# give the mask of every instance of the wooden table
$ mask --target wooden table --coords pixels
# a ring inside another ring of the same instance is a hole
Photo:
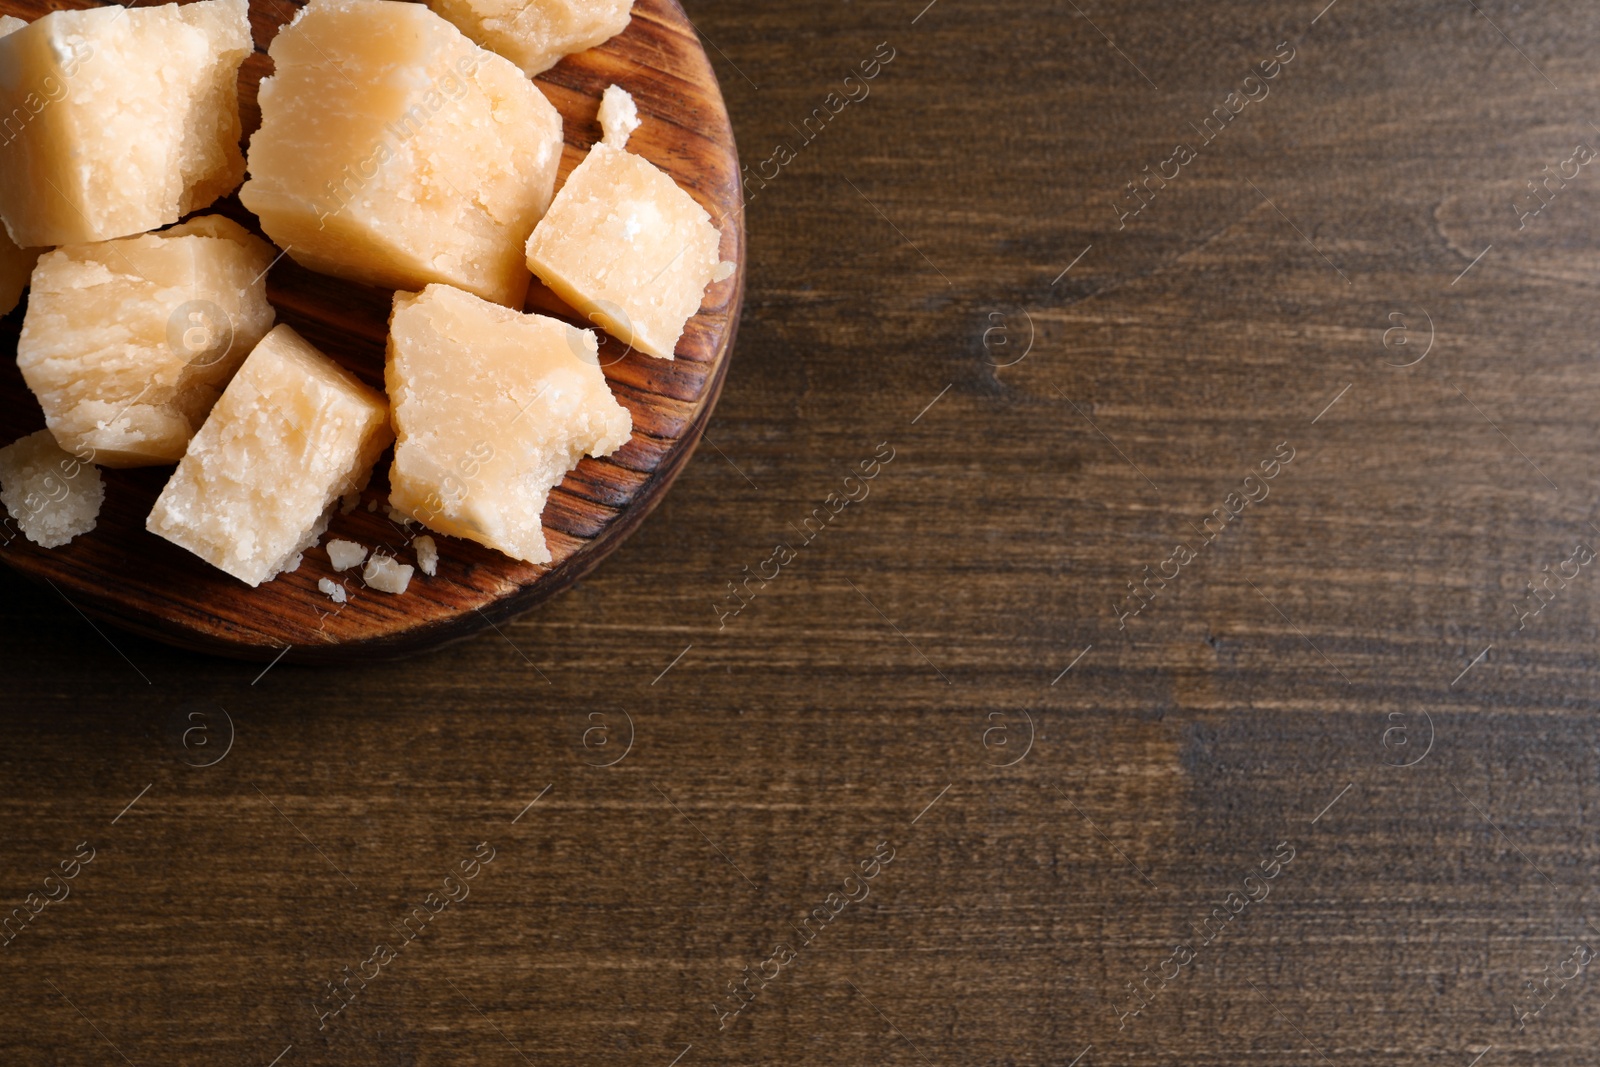
[[[6,713],[0,719],[0,878],[5,910],[57,894],[0,953],[0,1063],[17,1064],[643,1065],[1592,1064],[1600,1001],[1585,969],[1600,940],[1595,890],[1600,519],[1595,516],[1600,175],[1589,165],[1600,10],[1576,0],[1518,7],[1502,0],[1209,3],[776,3],[692,5],[725,86],[751,180],[749,298],[734,367],[705,445],[659,512],[592,579],[499,633],[408,662],[350,670],[250,666],[195,657],[92,626],[53,591],[2,576]]]

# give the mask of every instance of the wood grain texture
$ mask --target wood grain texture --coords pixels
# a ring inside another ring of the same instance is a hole
[[[1019,1067],[1566,1067],[1593,1063],[1600,1004],[1591,969],[1519,1026],[1524,991],[1597,939],[1600,585],[1590,565],[1521,629],[1512,608],[1530,581],[1600,535],[1596,273],[1600,188],[1589,168],[1521,231],[1507,195],[1589,143],[1600,11],[1583,2],[1337,0],[1235,2],[864,0],[830,6],[694,0],[751,176],[786,142],[794,158],[749,191],[750,278],[738,359],[701,448],[653,518],[600,569],[540,610],[431,657],[344,669],[230,664],[91,629],[56,592],[0,576],[0,903],[12,908],[85,838],[101,855],[0,957],[0,1062],[66,1065],[143,1064],[428,1065]],[[316,999],[484,839],[499,858],[323,1031]],[[1149,207],[1120,230],[1111,202],[1287,39],[1297,55]],[[1296,457],[1149,608],[1120,628],[1113,607],[1286,440]],[[897,858],[724,1029],[711,1009],[886,839]],[[734,616],[727,585],[758,569],[886,441],[896,457]],[[809,144],[797,128],[883,41],[898,54]],[[1264,883],[1269,891],[1203,945],[1214,909]],[[233,750],[210,770],[190,767],[226,736],[221,708],[237,726]],[[1296,852],[1271,880],[1255,875],[1283,841]],[[1163,985],[1177,943],[1197,954]]]
[[[643,124],[629,148],[662,168],[706,208],[723,233],[721,255],[738,265],[733,277],[710,285],[702,309],[690,320],[673,361],[656,360],[603,335],[600,360],[614,392],[633,417],[634,435],[621,450],[603,459],[586,458],[551,494],[543,520],[553,559],[549,565],[525,564],[470,542],[441,537],[438,576],[417,574],[406,594],[392,597],[332,569],[323,551],[311,549],[299,569],[253,590],[144,529],[146,516],[172,468],[104,472],[107,498],[96,530],[60,549],[42,550],[7,528],[0,558],[26,575],[52,583],[80,609],[103,621],[185,647],[244,659],[331,662],[395,657],[463,638],[504,621],[570,586],[618,546],[658,504],[698,442],[727,372],[743,294],[744,238],[738,155],[717,80],[692,28],[675,0],[643,0],[626,32],[541,74],[538,83],[563,116],[566,139],[559,184],[599,138],[597,103],[606,85],[620,83],[635,94]],[[268,276],[268,295],[281,321],[380,390],[392,292],[328,278],[282,258]],[[335,516],[326,538],[343,537],[413,562],[409,541],[421,531],[386,517],[388,452],[362,500],[378,509]],[[24,308],[1,323],[0,424],[8,441],[43,426],[43,416],[12,360]],[[250,9],[258,47],[241,72],[241,110],[247,137],[260,123],[255,91],[272,66],[264,50],[294,8],[280,0],[257,0]],[[526,308],[593,327],[535,279]],[[213,208],[260,232],[253,216],[231,197]],[[323,577],[348,586],[349,601],[338,606],[316,588]],[[32,19],[51,6],[9,0],[5,11]]]

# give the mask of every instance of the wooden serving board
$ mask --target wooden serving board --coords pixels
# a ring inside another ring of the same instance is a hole
[[[694,450],[725,378],[743,296],[745,242],[738,156],[723,98],[697,33],[676,0],[637,0],[629,29],[598,48],[568,58],[536,80],[566,121],[561,182],[600,137],[597,112],[602,90],[616,82],[634,94],[642,121],[628,147],[666,171],[704,206],[722,231],[722,256],[739,267],[729,279],[712,284],[670,362],[645,356],[602,334],[601,361],[617,399],[633,414],[632,441],[606,460],[585,459],[552,494],[543,519],[554,562],[546,566],[528,565],[467,541],[435,535],[441,554],[437,576],[416,574],[406,594],[394,596],[364,588],[357,571],[335,574],[322,548],[309,550],[299,570],[252,589],[144,529],[145,519],[171,467],[103,471],[107,493],[97,529],[61,548],[42,550],[8,528],[0,531],[0,557],[17,570],[50,584],[85,614],[169,643],[241,659],[325,662],[392,657],[445,644],[517,615],[575,582],[618,546],[661,499]],[[282,321],[368,382],[381,389],[391,292],[328,278],[282,257],[269,274],[268,295]],[[334,517],[328,534],[390,551],[414,563],[410,531],[386,516],[388,454],[384,455],[357,511]],[[0,440],[7,442],[44,427],[43,414],[20,376],[13,357],[26,304],[0,322]],[[251,0],[256,52],[242,68],[241,108],[246,136],[260,123],[255,89],[272,68],[265,48],[296,9],[285,0]],[[589,325],[535,280],[526,308]],[[54,0],[0,0],[0,11],[32,20],[55,8]],[[344,581],[350,602],[338,606],[316,588],[321,577]],[[233,197],[213,207],[259,232],[254,219]]]

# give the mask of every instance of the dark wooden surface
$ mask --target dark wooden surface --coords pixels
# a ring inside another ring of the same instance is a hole
[[[694,3],[751,169],[787,141],[795,156],[749,203],[750,283],[737,360],[703,446],[657,514],[591,578],[501,631],[408,663],[347,669],[259,668],[187,655],[86,623],[59,595],[5,576],[0,882],[10,909],[85,840],[97,856],[0,956],[0,1062],[40,1064],[603,1064],[1027,1065],[1593,1064],[1600,993],[1571,960],[1600,947],[1595,898],[1599,578],[1591,564],[1520,630],[1514,606],[1529,581],[1596,542],[1600,177],[1588,168],[1521,232],[1511,202],[1528,181],[1596,140],[1593,5],[1340,0],[1314,24],[1321,3],[968,3],[738,4]],[[1151,205],[1119,231],[1111,199],[1287,40],[1296,57]],[[497,857],[324,1032],[315,1002],[485,840]],[[1120,629],[1112,606],[1286,441],[1296,458],[1148,608]],[[711,1008],[884,840],[896,857],[724,1030]],[[758,569],[883,441],[896,458],[722,630],[726,583]],[[809,145],[793,129],[882,41],[896,57]],[[1295,856],[1208,945],[1194,930],[1283,843]],[[1147,976],[1149,1008],[1118,1022]],[[1525,983],[1551,979],[1536,1015]]]
[[[563,181],[599,137],[598,102],[607,84],[620,83],[634,92],[642,123],[628,147],[667,172],[707,210],[722,232],[721,255],[738,266],[733,276],[709,286],[702,307],[686,326],[673,361],[651,358],[601,334],[600,362],[614,392],[633,417],[633,437],[610,457],[587,458],[553,491],[543,519],[553,559],[548,565],[527,564],[465,540],[441,537],[439,574],[417,575],[403,597],[369,590],[354,572],[337,574],[323,551],[312,549],[299,569],[253,589],[146,530],[145,521],[172,468],[104,471],[108,497],[95,530],[60,549],[40,549],[8,527],[0,532],[0,560],[55,588],[88,616],[184,647],[260,662],[338,663],[394,658],[465,638],[505,621],[564,590],[596,566],[648,517],[693,453],[726,377],[742,299],[746,258],[737,148],[715,74],[690,22],[676,0],[638,0],[629,28],[600,47],[575,55],[540,77],[540,86],[562,115],[566,142],[558,182]],[[319,275],[284,257],[267,278],[268,296],[280,317],[331,357],[381,390],[392,292]],[[362,499],[378,509],[335,515],[324,541],[340,536],[414,563],[411,539],[423,531],[388,518],[387,451]],[[44,417],[13,361],[23,310],[0,321],[0,439],[8,441],[44,426]],[[241,69],[241,116],[247,137],[261,124],[255,89],[273,67],[265,49],[295,8],[284,0],[256,0],[250,11],[258,48]],[[589,328],[592,324],[536,280],[526,307]],[[260,232],[256,219],[231,196],[212,208]],[[37,0],[0,0],[0,8],[32,19],[43,13]],[[323,578],[347,586],[348,601],[337,606],[317,588]]]

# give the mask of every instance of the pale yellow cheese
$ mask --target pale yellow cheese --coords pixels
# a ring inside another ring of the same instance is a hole
[[[17,348],[18,366],[46,414],[47,424],[62,446],[103,466],[126,467],[177,462],[245,356],[273,325],[274,311],[267,301],[265,274],[275,255],[271,246],[223,216],[201,216],[161,232],[106,242],[63,246],[42,256],[33,274],[32,291]]]
[[[42,249],[20,249],[0,225],[0,315],[7,314],[16,307],[27,284],[35,263]],[[9,34],[28,25],[24,20],[8,15],[0,15],[0,37]],[[0,138],[6,136],[0,132]]]
[[[282,324],[268,333],[244,362],[161,493],[147,521],[147,528],[254,587],[292,566],[325,531],[332,506],[345,493],[365,487],[375,460],[391,439],[386,401]]]
[[[250,139],[248,180],[240,194],[270,237],[293,258],[312,269],[376,286],[416,290],[431,282],[446,282],[507,306],[521,307],[530,280],[520,249],[551,200],[563,141],[560,114],[512,63],[477,46],[423,5],[386,0],[313,0],[274,40],[269,50],[277,69],[260,87],[262,126]]]
[[[638,156],[600,142],[573,172],[527,243],[527,265],[560,296],[620,340],[656,357],[671,359],[687,321],[700,308],[706,287],[718,269],[720,236],[707,213],[666,174]]]
[[[623,31],[629,23],[633,0],[428,0],[430,6],[478,43],[512,60],[530,77],[547,70],[565,56],[594,47]]]
[[[390,594],[400,594],[405,592],[408,587],[415,570],[412,566],[400,563],[392,556],[374,553],[367,562],[362,575],[363,581],[367,587]]]
[[[98,468],[61,449],[48,430],[41,430],[0,449],[0,503],[27,539],[47,548],[56,548],[95,528],[105,492]],[[8,531],[3,540],[11,540]]]
[[[635,100],[627,90],[613,83],[603,92],[598,112],[598,117],[603,133],[602,140],[612,147],[620,150],[625,149],[632,134],[641,124]]]
[[[203,0],[197,3],[133,8],[113,5],[86,10],[54,11],[0,38],[0,214],[15,244],[25,247],[100,241],[153,230],[209,204],[234,189],[243,175],[237,95],[238,70],[253,48],[245,0]]]
[[[551,318],[507,310],[446,286],[430,285],[419,294],[396,293],[391,321],[386,378],[398,441],[390,477],[392,505],[436,532],[467,538],[533,564],[551,562],[541,520],[549,492],[584,455],[606,456],[630,440],[632,421],[629,412],[616,402],[598,365],[596,336]]]

